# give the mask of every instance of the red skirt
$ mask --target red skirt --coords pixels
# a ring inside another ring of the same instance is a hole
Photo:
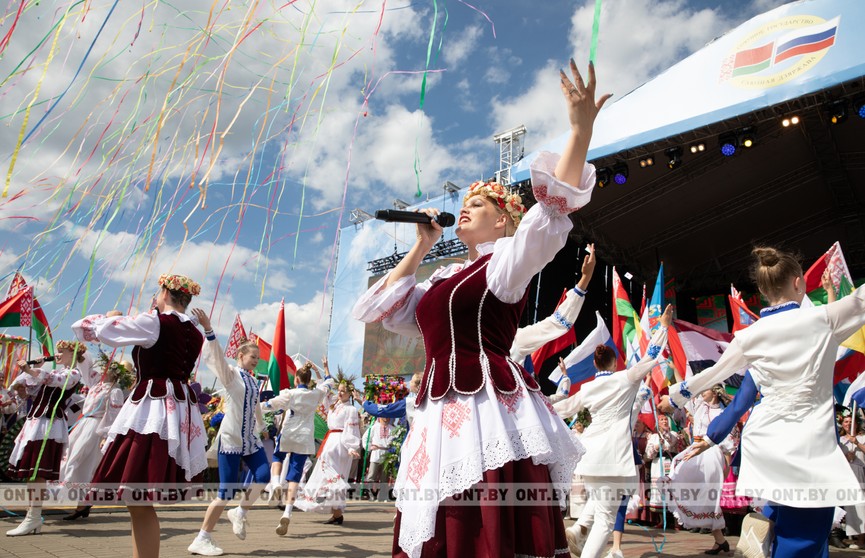
[[[203,479],[203,471],[187,482],[184,469],[168,454],[168,443],[160,438],[157,433],[143,434],[130,430],[126,434],[117,436],[110,444],[104,454],[94,474],[91,501],[109,501],[175,503],[186,501],[200,495]]]
[[[39,456],[43,441],[41,439],[27,442],[20,460],[15,464],[10,463],[7,469],[7,477],[25,480],[29,480],[35,472],[37,477],[47,480],[54,481],[59,479],[60,466],[64,451],[64,444],[50,439],[46,440],[44,449],[40,460]]]
[[[519,555],[538,557],[558,557],[569,558],[569,554],[562,513],[557,502],[553,503],[533,505],[523,504],[515,506],[503,505],[493,502],[480,502],[475,505],[455,505],[446,500],[440,504],[437,512],[434,536],[423,544],[421,558],[458,557],[468,556],[495,558]],[[530,458],[504,464],[501,468],[484,472],[482,479],[475,487],[482,487],[486,484],[498,485],[519,484],[546,485],[551,492],[553,488],[547,465],[535,465]],[[402,514],[398,511],[396,520],[392,556],[402,558],[407,556],[399,546],[399,533]]]

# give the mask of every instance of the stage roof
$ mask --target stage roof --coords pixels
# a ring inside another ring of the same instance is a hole
[[[596,190],[591,203],[574,216],[577,241],[595,241],[609,260],[651,283],[661,259],[669,277],[675,276],[680,289],[698,294],[724,292],[732,281],[748,287],[746,271],[750,247],[756,243],[786,244],[801,251],[807,266],[836,241],[840,241],[855,276],[865,275],[865,119],[855,113],[865,101],[865,2],[854,0],[814,0],[791,3],[751,19],[600,112],[588,157],[599,169],[625,163],[629,170],[626,184],[611,182]],[[753,127],[754,143],[749,149],[739,146],[735,155],[727,157],[720,153],[721,139]],[[515,182],[528,178],[528,165],[537,153],[529,154],[511,170]],[[682,148],[681,165],[670,171],[666,149]],[[559,151],[566,135],[541,150]],[[800,123],[783,127],[783,119],[797,115]],[[832,113],[843,109],[847,116],[832,124]],[[640,160],[652,156],[655,165],[641,169]],[[703,144],[705,149],[691,154],[690,145]]]

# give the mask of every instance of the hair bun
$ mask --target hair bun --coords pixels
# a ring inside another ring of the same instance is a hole
[[[766,267],[772,267],[778,264],[780,260],[779,254],[776,249],[769,247],[756,247],[752,250],[752,254],[758,259],[760,265]]]
[[[602,344],[598,344],[600,345],[597,345],[594,354],[596,359],[601,360],[605,357],[607,349],[606,345]]]

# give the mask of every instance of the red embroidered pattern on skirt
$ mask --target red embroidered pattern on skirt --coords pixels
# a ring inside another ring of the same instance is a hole
[[[426,442],[427,432],[425,427],[421,434],[422,439],[418,449],[412,457],[408,466],[408,479],[418,488],[420,488],[420,482],[429,470],[430,458],[426,450]]]
[[[442,417],[442,425],[448,432],[450,438],[458,437],[463,424],[470,419],[470,410],[468,404],[461,402],[455,396],[451,395],[446,400],[443,408]]]
[[[508,413],[512,414],[516,411],[517,403],[524,397],[522,387],[518,387],[517,391],[511,394],[504,394],[496,390],[496,397],[500,404],[501,404],[507,408]]]

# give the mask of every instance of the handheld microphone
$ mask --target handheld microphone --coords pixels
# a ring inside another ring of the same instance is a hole
[[[443,227],[449,227],[454,225],[456,221],[455,216],[450,213],[442,212],[434,219],[425,213],[408,211],[394,210],[377,210],[375,213],[375,218],[387,222],[414,223],[430,224],[433,220]]]
[[[41,361],[39,360],[28,360],[27,363],[29,365],[35,365],[40,363],[41,362],[51,362],[56,360],[56,356],[52,355],[44,357]]]

